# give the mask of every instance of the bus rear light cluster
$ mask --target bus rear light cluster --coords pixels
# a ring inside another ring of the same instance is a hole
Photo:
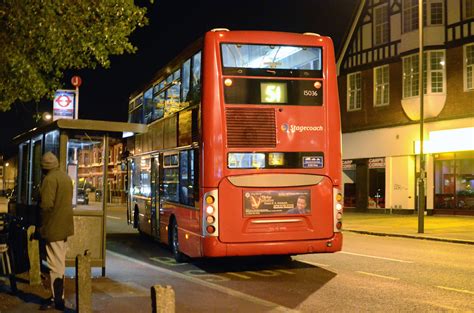
[[[203,236],[218,236],[218,203],[217,190],[213,190],[208,192],[204,195],[203,208],[205,208],[203,213]]]
[[[333,200],[334,204],[334,210],[333,208],[334,214],[334,232],[340,232],[342,229],[343,208],[343,197],[341,192],[342,191],[336,188],[333,188],[333,192],[334,198]]]

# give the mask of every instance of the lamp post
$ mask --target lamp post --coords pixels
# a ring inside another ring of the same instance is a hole
[[[3,178],[4,184],[4,190],[6,190],[8,188],[7,179],[8,176],[7,173],[9,165],[9,162],[7,162],[3,165],[5,165],[4,170],[4,180]]]
[[[425,175],[426,177],[425,169],[424,142],[424,111],[423,68],[423,4],[423,0],[418,0],[419,30],[419,85],[420,107],[420,168],[418,184],[418,233],[424,233],[424,222],[425,200]]]

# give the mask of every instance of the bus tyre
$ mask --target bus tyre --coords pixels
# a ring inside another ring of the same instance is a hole
[[[170,243],[172,252],[175,259],[177,263],[182,263],[187,261],[187,259],[185,255],[179,251],[178,227],[178,226],[175,220],[173,220],[171,227],[171,241]]]

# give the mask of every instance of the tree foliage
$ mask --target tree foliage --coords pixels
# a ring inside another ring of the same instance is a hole
[[[98,66],[109,67],[111,55],[136,52],[136,48],[129,41],[130,34],[138,27],[144,26],[148,21],[145,15],[147,9],[136,6],[133,0],[61,0],[0,0],[0,111],[7,111],[15,101],[37,101],[46,96],[50,96],[57,89],[61,88],[61,81],[65,70],[71,69],[94,68]]]

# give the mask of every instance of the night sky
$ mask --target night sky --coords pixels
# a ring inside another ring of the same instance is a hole
[[[132,43],[139,48],[135,54],[111,57],[111,67],[107,69],[84,70],[64,73],[64,89],[73,89],[69,79],[75,75],[81,76],[83,81],[80,91],[79,118],[83,119],[127,121],[128,96],[150,80],[154,73],[172,59],[178,53],[209,30],[215,28],[227,28],[231,30],[265,30],[295,32],[313,32],[332,37],[337,51],[350,25],[350,21],[358,1],[354,0],[249,0],[227,1],[204,0],[186,1],[155,0],[148,10],[149,25],[135,31],[131,38]],[[52,100],[45,99],[38,103],[16,103],[7,113],[0,113],[0,153],[8,157],[16,154],[16,148],[11,141],[13,137],[36,126],[32,116],[37,112],[52,111]]]

